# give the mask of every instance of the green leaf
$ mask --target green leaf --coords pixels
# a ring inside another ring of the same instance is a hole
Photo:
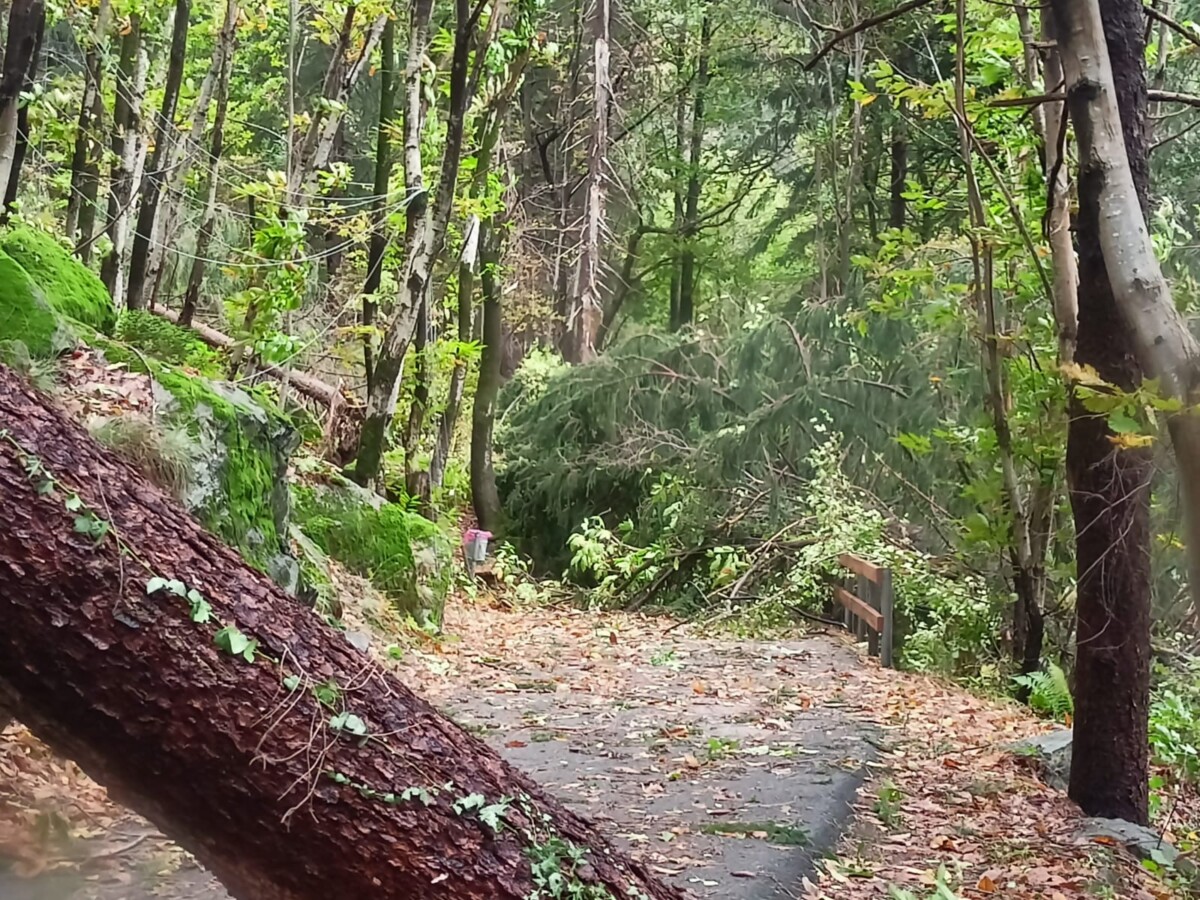
[[[214,637],[214,641],[219,648],[232,655],[241,656],[248,662],[254,662],[254,651],[257,646],[257,642],[247,637],[235,626],[226,626],[218,631]]]
[[[1108,424],[1111,430],[1118,434],[1126,433],[1139,434],[1143,432],[1140,423],[1122,411],[1116,411],[1108,415]]]
[[[286,689],[290,691],[296,690],[301,685],[301,678],[296,675],[290,675],[283,680],[283,684]]]
[[[166,589],[172,593],[180,597],[186,597],[187,593],[186,585],[181,580],[173,579],[166,582]]]
[[[145,591],[148,596],[161,590],[166,586],[167,580],[161,577],[156,576],[151,578],[147,581]]]
[[[461,797],[454,802],[453,807],[454,811],[460,815],[464,812],[482,808],[486,803],[486,797],[478,793],[472,793],[466,796]]]
[[[494,833],[498,834],[503,829],[503,820],[511,801],[503,798],[500,802],[488,805],[480,809],[478,814],[480,821],[489,827]]]
[[[344,711],[330,718],[329,725],[332,730],[340,732],[346,732],[359,736],[363,736],[367,734],[367,728],[365,723],[360,717],[347,711]]]
[[[79,511],[84,505],[82,499],[76,494],[73,493],[64,499],[64,505],[67,510],[73,512]]]
[[[189,591],[188,598],[191,602],[190,609],[190,617],[193,622],[200,624],[204,624],[210,621],[212,616],[212,612],[211,605],[201,596],[195,590]]]

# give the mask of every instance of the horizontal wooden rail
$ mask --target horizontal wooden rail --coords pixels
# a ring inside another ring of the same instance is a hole
[[[893,668],[894,616],[894,601],[890,569],[877,565],[852,554],[839,554],[838,564],[857,576],[857,595],[840,585],[832,585],[833,599],[844,608],[846,627],[857,632],[860,639],[867,638],[869,654],[878,656],[883,666]]]

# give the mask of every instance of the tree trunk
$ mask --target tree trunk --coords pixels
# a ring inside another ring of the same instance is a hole
[[[206,204],[200,229],[198,233],[183,304],[179,316],[179,325],[190,327],[197,308],[200,291],[203,285],[207,255],[216,225],[216,203],[219,180],[220,163],[223,151],[225,122],[227,114],[229,89],[236,38],[236,28],[239,11],[238,0],[228,0],[223,28],[218,39],[220,48],[225,50],[220,56],[215,88],[216,104],[206,181]]]
[[[442,161],[434,196],[417,197],[423,190],[420,169],[420,141],[423,128],[419,96],[407,100],[405,123],[405,161],[406,183],[415,178],[415,184],[409,188],[409,216],[416,224],[406,236],[406,255],[396,308],[383,340],[376,366],[373,388],[368,400],[354,473],[355,480],[364,485],[375,483],[380,473],[388,429],[395,413],[403,362],[421,309],[428,309],[433,270],[442,252],[453,206],[464,143],[465,117],[476,83],[467,73],[482,3],[472,10],[469,0],[456,0],[456,25],[450,75],[449,104]],[[420,86],[420,56],[413,58],[414,48],[421,52],[428,29],[428,14],[424,0],[414,6],[414,17],[424,18],[425,26],[415,27],[406,74],[406,89]],[[477,54],[487,54],[487,39],[474,48]]]
[[[375,296],[380,289],[384,257],[388,242],[386,223],[387,196],[392,166],[390,130],[395,107],[395,89],[393,83],[395,64],[395,22],[390,16],[382,36],[380,76],[380,101],[377,125],[376,152],[372,208],[372,228],[369,245],[366,277],[363,288],[362,323],[365,327],[373,325],[377,308]],[[373,377],[373,337],[364,334],[364,362],[368,394],[370,393]]]
[[[1077,398],[1072,401],[1068,440],[1067,470],[1077,538],[1077,635],[1074,736],[1069,794],[1089,814],[1146,823],[1148,816],[1148,704],[1150,661],[1150,574],[1149,489],[1152,463],[1146,450],[1114,448],[1105,416],[1088,412]],[[1088,151],[1095,128],[1086,104],[1100,92],[1108,95],[1114,119],[1105,123],[1117,145],[1135,205],[1146,206],[1149,182],[1145,130],[1147,96],[1143,65],[1144,15],[1139,0],[1102,0],[1103,24],[1094,0],[1077,5],[1093,8],[1088,45],[1079,44],[1074,3],[1054,2],[1063,63],[1067,71],[1071,114],[1080,141],[1079,210],[1077,229],[1080,280],[1076,361],[1094,367],[1102,379],[1125,390],[1135,390],[1142,378],[1133,331],[1120,311],[1106,263],[1119,266],[1121,260],[1108,258],[1105,233],[1119,227],[1107,218],[1102,198],[1117,162],[1110,146],[1103,156]],[[1078,52],[1091,53],[1106,46],[1113,67],[1107,80],[1079,77]]]
[[[176,136],[174,119],[185,66],[191,0],[175,0],[173,28],[162,105],[155,124],[153,153],[149,161],[149,171],[144,175],[127,280],[126,307],[132,309],[140,309],[146,306],[144,292],[148,259],[163,178],[162,165],[170,157],[169,148]]]
[[[685,40],[686,29],[681,29],[675,52],[675,70],[677,85],[675,112],[675,150],[672,175],[673,227],[671,250],[669,289],[669,327],[673,332],[680,328],[680,294],[681,282],[680,269],[681,265],[680,250],[685,219],[685,171],[684,153],[687,145],[688,92],[686,88],[688,80],[684,74]]]
[[[678,312],[678,325],[682,327],[693,323],[697,277],[694,240],[698,232],[698,208],[702,183],[701,174],[705,120],[706,90],[709,78],[709,60],[712,31],[711,17],[706,12],[702,20],[691,130],[683,232],[681,236],[683,245],[681,258]]]
[[[91,239],[95,221],[95,207],[98,194],[100,137],[103,115],[102,82],[104,69],[101,59],[108,28],[111,8],[110,0],[100,0],[95,17],[94,28],[85,56],[85,87],[81,102],[73,150],[70,187],[67,204],[65,232],[69,241],[82,244],[80,255],[85,264],[90,256]]]
[[[530,861],[554,867],[575,890],[606,890],[614,896],[678,900],[682,896],[615,852],[591,824],[568,811],[474,737],[444,718],[310,611],[302,608],[188,516],[186,512],[77,426],[51,410],[10,370],[0,366],[0,497],[7,512],[0,524],[0,703],[58,752],[74,760],[118,799],[147,816],[211,870],[238,900],[326,900],[337,897],[418,900],[522,900],[535,892]],[[173,579],[197,594],[189,601],[165,587],[148,594],[150,579]],[[313,695],[315,685],[337,685],[335,701],[324,706]],[[580,865],[569,862],[567,840],[586,854]],[[80,533],[80,519],[93,524],[91,534]]]
[[[113,298],[122,296],[121,285],[128,217],[136,175],[141,107],[145,89],[147,58],[142,44],[140,14],[130,13],[127,29],[122,38],[116,85],[111,146],[114,157],[111,170],[105,232],[110,236],[113,245],[101,268],[101,277]]]
[[[497,245],[499,240],[489,227],[480,238],[482,253],[483,330],[482,337],[483,346],[477,387],[473,405],[470,459],[470,478],[474,511],[479,526],[496,534],[502,533],[503,513],[496,484],[493,457],[493,435],[497,400],[501,384],[501,372],[503,329],[502,294],[496,276],[500,255]]]
[[[17,123],[17,138],[14,150],[11,170],[3,199],[3,210],[0,214],[0,223],[7,223],[10,217],[16,210],[16,204],[20,181],[20,174],[29,142],[29,107],[27,103],[21,103],[18,108]],[[38,20],[34,50],[29,62],[22,90],[30,93],[33,89],[42,52],[46,19],[43,3],[41,15]]]
[[[589,136],[585,185],[585,205],[582,223],[581,248],[571,308],[566,325],[567,333],[568,358],[575,363],[584,363],[593,359],[596,351],[596,337],[602,316],[603,304],[600,295],[600,269],[605,230],[605,208],[609,134],[608,123],[611,95],[610,72],[610,41],[611,9],[609,0],[592,0],[591,24],[593,48],[592,85],[592,118]]]
[[[475,159],[475,166],[467,197],[479,197],[487,188],[495,150],[500,138],[511,102],[522,82],[532,49],[528,44],[509,66],[507,82],[492,100],[481,127]],[[439,421],[435,445],[430,459],[429,484],[431,490],[441,486],[452,447],[468,373],[467,361],[460,356],[456,360],[449,387],[447,402]],[[460,256],[456,322],[458,342],[465,344],[471,341],[474,316],[472,299],[481,241],[486,224],[475,217],[466,227],[463,250]]]
[[[890,147],[890,157],[891,167],[889,179],[889,212],[888,227],[896,229],[904,228],[906,221],[907,202],[904,196],[907,187],[908,165],[908,142],[907,125],[902,115],[897,111],[892,124]]]
[[[9,180],[18,177],[15,161],[19,139],[19,118],[21,94],[36,56],[44,21],[45,10],[43,0],[14,0],[10,8],[7,39],[0,76],[0,196],[7,196]]]

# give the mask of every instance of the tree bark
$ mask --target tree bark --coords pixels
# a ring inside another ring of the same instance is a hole
[[[147,264],[164,173],[162,169],[164,161],[170,157],[169,149],[176,137],[174,119],[185,67],[190,11],[190,0],[176,0],[171,42],[162,105],[155,123],[153,152],[149,161],[149,171],[144,175],[127,279],[126,306],[131,309],[145,308],[144,292]]]
[[[892,123],[890,146],[889,211],[888,227],[896,229],[902,229],[906,223],[907,202],[903,194],[907,190],[908,167],[908,151],[909,147],[907,125],[901,113],[897,112]]]
[[[6,512],[0,525],[0,703],[58,752],[74,760],[118,799],[145,815],[208,867],[238,900],[326,900],[337,897],[418,900],[522,900],[534,891],[529,859],[550,859],[556,837],[573,843],[586,853],[584,863],[563,876],[622,897],[681,898],[680,891],[658,884],[641,865],[622,858],[589,822],[568,811],[476,738],[450,722],[308,610],[301,607],[188,516],[175,502],[35,395],[13,371],[0,366],[0,493]],[[204,596],[210,619],[196,623],[190,602],[163,589],[147,594],[150,578],[175,579]],[[257,642],[250,653],[237,656],[220,645],[220,627]],[[493,827],[462,800],[474,796],[504,807]],[[78,532],[77,516],[110,524],[100,538]],[[336,700],[323,706],[312,692],[315,684],[337,685]],[[53,491],[39,490],[48,478],[56,479]]]
[[[702,184],[701,175],[705,121],[706,90],[709,78],[709,60],[712,31],[711,19],[706,11],[701,24],[701,36],[697,67],[696,84],[691,125],[687,183],[680,269],[680,280],[678,310],[678,327],[690,325],[694,320],[696,285],[696,259],[694,241],[698,231],[698,208]]]
[[[1088,412],[1076,397],[1072,402],[1068,438],[1067,471],[1077,538],[1077,646],[1075,676],[1075,716],[1069,794],[1090,815],[1120,818],[1145,824],[1148,818],[1148,710],[1150,659],[1150,574],[1149,487],[1152,463],[1146,450],[1115,448],[1105,416]],[[1144,65],[1144,15],[1139,0],[1089,0],[1079,3],[1056,0],[1053,4],[1063,64],[1068,78],[1070,111],[1080,143],[1079,208],[1077,235],[1080,280],[1076,361],[1095,368],[1100,377],[1124,390],[1135,390],[1143,377],[1134,330],[1123,314],[1113,288],[1123,263],[1120,255],[1110,255],[1108,233],[1117,228],[1103,199],[1115,174],[1122,177],[1139,220],[1147,203],[1149,184],[1145,127],[1147,98]],[[1083,74],[1079,54],[1099,54],[1113,63],[1107,77]],[[1102,94],[1108,107],[1103,123],[1094,120],[1088,105]],[[1092,137],[1102,128],[1110,142],[1099,154]]]

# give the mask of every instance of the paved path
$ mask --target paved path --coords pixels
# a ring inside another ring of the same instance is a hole
[[[856,789],[873,754],[870,729],[835,702],[810,703],[804,684],[829,681],[863,664],[854,651],[838,640],[821,636],[785,642],[677,639],[663,627],[651,626],[634,641],[594,627],[575,615],[514,633],[505,613],[461,623],[463,639],[432,654],[414,653],[402,664],[430,698],[611,835],[665,878],[712,900],[771,900],[795,896],[813,858],[831,846],[847,821]],[[23,879],[0,873],[2,900],[225,900],[227,894],[163,837],[132,817],[101,838],[73,848],[75,855],[98,857],[67,872]]]

